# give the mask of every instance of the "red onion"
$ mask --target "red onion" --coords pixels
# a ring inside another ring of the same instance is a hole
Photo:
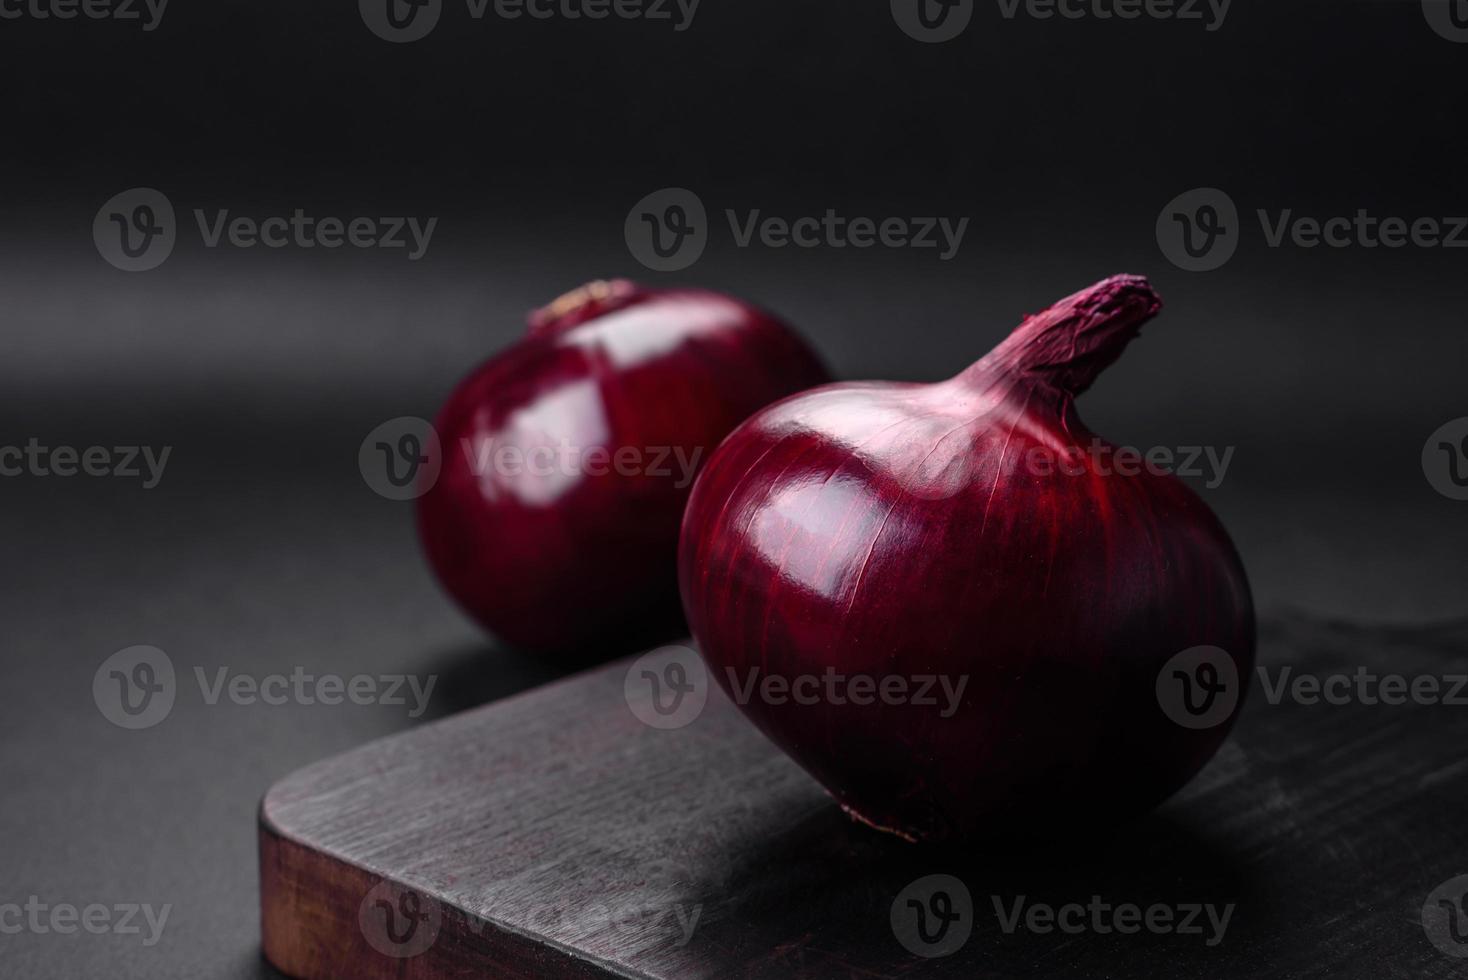
[[[444,458],[438,481],[419,500],[419,527],[428,559],[445,588],[469,613],[504,641],[526,649],[567,649],[583,644],[604,652],[683,634],[675,574],[679,522],[696,472],[722,438],[754,410],[829,377],[809,348],[777,319],[728,296],[694,289],[654,290],[616,281],[591,283],[532,315],[527,337],[485,363],[457,387],[436,421]]]
[[[1178,653],[1203,645],[1221,647],[1233,661],[1235,685],[1251,671],[1255,643],[1252,601],[1241,564],[1223,528],[1200,499],[1171,474],[1102,465],[1072,403],[1161,307],[1144,278],[1118,275],[1030,317],[993,352],[951,380],[930,385],[876,382],[831,384],[781,401],[752,416],[722,444],[698,479],[683,522],[679,581],[689,624],[717,681],[767,735],[819,780],[853,817],[912,840],[1045,832],[1108,824],[1149,809],[1188,780],[1221,744],[1238,703],[1213,727],[1185,727],[1169,719],[1158,699],[1160,673]]]

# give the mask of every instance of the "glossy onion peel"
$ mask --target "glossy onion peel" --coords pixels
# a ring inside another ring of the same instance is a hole
[[[836,383],[788,398],[759,412],[729,436],[700,475],[685,515],[680,546],[680,587],[688,620],[712,674],[758,726],[817,779],[856,818],[909,840],[1064,833],[1111,824],[1147,810],[1184,784],[1218,749],[1238,709],[1212,727],[1187,728],[1171,720],[1159,703],[1158,675],[1175,655],[1198,646],[1222,647],[1245,679],[1252,668],[1256,635],[1252,602],[1239,557],[1219,522],[1195,494],[1171,474],[1103,465],[1073,403],[1161,306],[1144,278],[1117,275],[1028,318],[989,355],[940,384]]]
[[[696,472],[724,436],[751,413],[776,399],[830,379],[804,341],[773,316],[728,296],[697,289],[653,290],[624,281],[591,283],[531,315],[530,330],[520,342],[481,365],[454,391],[435,422],[444,458],[437,482],[419,499],[419,536],[439,580],[464,609],[504,641],[529,650],[602,654],[685,635],[677,591],[676,562],[679,523]]]

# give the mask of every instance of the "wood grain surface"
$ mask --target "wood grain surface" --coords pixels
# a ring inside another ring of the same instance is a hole
[[[1091,977],[1444,977],[1468,975],[1468,940],[1459,908],[1423,915],[1468,890],[1468,843],[1468,704],[1307,704],[1286,695],[1273,705],[1256,673],[1243,718],[1223,750],[1184,792],[1120,837],[1095,842],[1080,811],[1065,839],[957,850],[919,849],[850,822],[813,781],[766,742],[716,689],[701,714],[684,728],[660,731],[637,720],[624,693],[626,660],[353,751],[293,774],[267,793],[259,818],[264,955],[281,971],[298,978],[583,977],[700,978]],[[1365,629],[1288,614],[1265,621],[1260,663],[1269,683],[1337,673],[1441,677],[1439,700],[1468,669],[1468,621],[1414,629]],[[918,909],[952,916],[949,933],[928,927],[931,944],[911,940]],[[1124,933],[1118,907],[1137,906],[1142,924]],[[943,902],[908,887],[935,874]],[[1045,932],[1047,906],[1066,922]]]

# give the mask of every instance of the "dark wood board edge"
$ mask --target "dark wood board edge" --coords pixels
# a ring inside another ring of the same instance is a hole
[[[426,950],[410,957],[396,957],[377,950],[368,940],[355,915],[368,895],[383,882],[409,892],[411,887],[295,841],[275,827],[267,814],[268,792],[259,813],[260,912],[263,956],[275,969],[297,980],[437,980],[445,976],[495,977],[510,980],[637,980],[639,975],[617,971],[579,955],[501,928],[468,911],[436,900],[439,923],[436,938]]]
[[[675,744],[637,728],[618,708],[623,662],[564,698],[532,703],[546,688],[438,721],[305,767],[277,783],[261,806],[262,927],[268,961],[296,978],[579,977],[768,979],[775,976],[1126,977],[1426,978],[1460,975],[1461,947],[1434,940],[1420,914],[1428,887],[1463,869],[1464,729],[1468,716],[1448,706],[1323,705],[1254,690],[1238,733],[1203,773],[1163,809],[1100,849],[935,854],[881,847],[874,835],[850,832],[812,782],[786,771],[780,807],[727,813],[684,839],[676,859],[647,865],[676,896],[712,903],[699,949],[685,957],[612,959],[605,941],[588,948],[518,927],[516,900],[570,902],[605,894],[602,877],[590,892],[577,875],[613,852],[599,844],[565,863],[545,861],[540,878],[514,884],[523,840],[538,854],[575,823],[561,793],[539,809],[533,797],[525,826],[479,838],[494,810],[456,819],[476,771],[499,801],[520,799],[488,768],[475,769],[453,747],[478,744],[485,731],[539,732],[567,756],[550,725],[610,708],[621,724],[592,725],[600,748]],[[1107,933],[1058,942],[1037,932],[987,933],[950,958],[903,957],[871,915],[917,875],[956,874],[983,898],[1030,896],[1053,905],[1097,894],[1139,903],[1209,901],[1239,908],[1227,948],[1179,944],[1166,935],[1127,942]],[[1366,667],[1403,675],[1468,671],[1468,620],[1423,627],[1370,628],[1300,616],[1276,617],[1264,626],[1263,664],[1317,677]],[[389,874],[434,896],[444,909],[443,935],[431,952],[411,960],[386,956],[364,939],[363,901]],[[689,780],[707,792],[754,755],[772,766],[779,757],[722,701],[680,737],[695,765],[656,767],[660,793]],[[617,766],[622,750],[581,760]],[[528,778],[520,758],[512,788],[522,792]],[[440,785],[453,805],[433,808]],[[616,829],[604,806],[598,828]],[[698,762],[712,748],[718,762]]]

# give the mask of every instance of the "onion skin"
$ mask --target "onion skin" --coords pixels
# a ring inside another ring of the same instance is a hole
[[[444,456],[440,475],[418,504],[420,540],[442,585],[464,610],[501,639],[521,649],[562,653],[590,649],[601,655],[686,634],[677,595],[676,560],[679,523],[691,486],[692,465],[702,465],[722,438],[753,411],[779,398],[830,379],[823,366],[802,340],[772,316],[725,295],[694,289],[652,290],[616,281],[592,283],[531,315],[528,336],[480,366],[456,388],[435,422]],[[618,449],[630,454],[624,467],[615,463]],[[603,460],[588,455],[595,446],[607,451]]]
[[[1183,785],[1217,751],[1238,711],[1218,727],[1191,731],[1169,720],[1157,701],[1157,674],[1172,656],[1195,645],[1216,645],[1232,655],[1243,680],[1252,672],[1256,625],[1245,573],[1226,532],[1202,501],[1171,474],[1102,475],[1092,454],[1073,476],[1025,462],[1092,445],[1072,403],[1161,306],[1144,278],[1118,275],[1028,319],[990,355],[949,381],[928,385],[874,382],[833,384],[788,398],[754,415],[724,442],[698,479],[684,519],[680,548],[680,588],[689,623],[711,672],[732,698],[751,676],[840,676],[969,678],[952,716],[914,703],[801,703],[754,693],[741,707],[763,732],[813,775],[854,818],[912,840],[940,841],[1056,834],[1109,826],[1146,811]]]

